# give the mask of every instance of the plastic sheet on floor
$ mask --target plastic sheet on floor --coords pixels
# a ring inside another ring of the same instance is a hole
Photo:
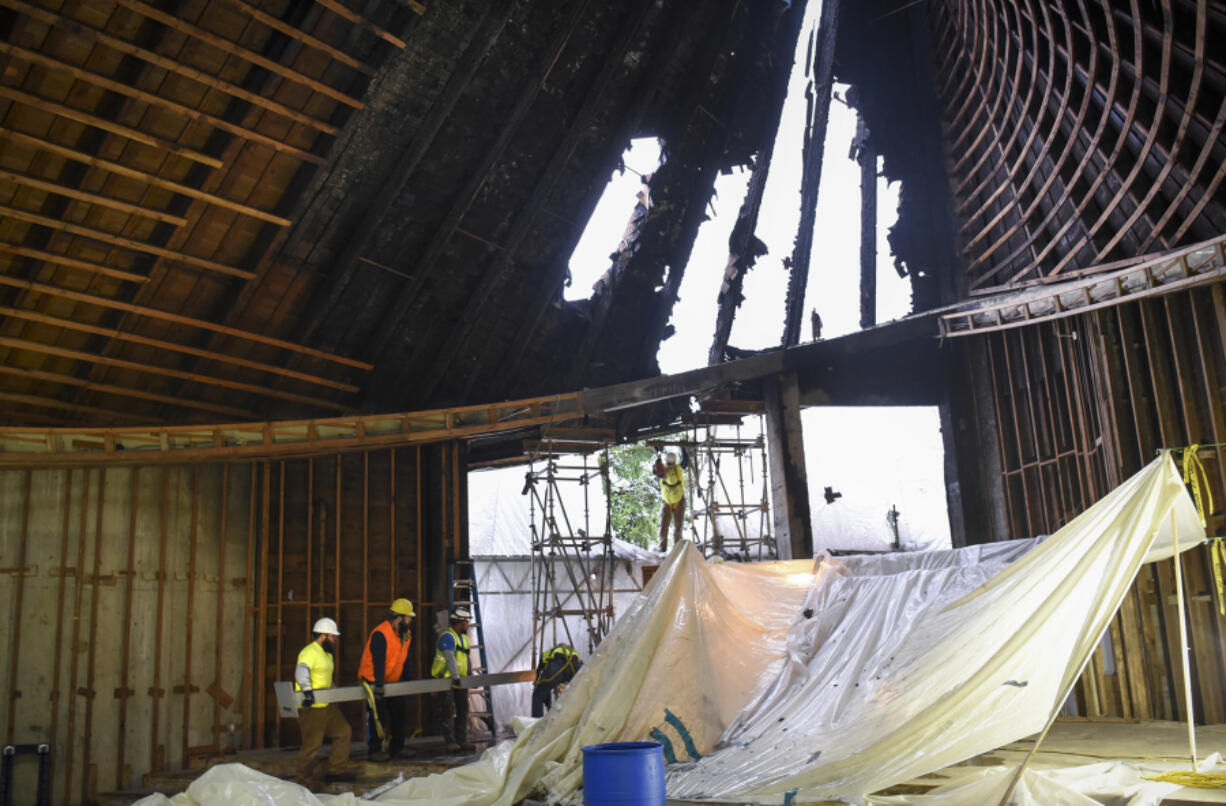
[[[581,799],[583,745],[654,738],[665,745],[670,797],[773,804],[842,798],[866,804],[870,794],[1034,734],[1078,675],[1143,563],[1173,554],[1172,524],[1183,551],[1205,540],[1194,507],[1169,457],[1164,454],[1050,538],[937,552],[743,565],[706,562],[691,544],[680,543],[547,715],[465,767],[409,781],[377,798],[381,804],[512,805],[529,796],[559,803]],[[1058,786],[1087,798],[1050,772],[1028,773],[1014,803],[1086,803],[1095,801],[1046,799]],[[962,785],[986,789],[929,795],[930,803],[978,803],[996,781],[987,773]],[[310,803],[265,799],[260,803]]]

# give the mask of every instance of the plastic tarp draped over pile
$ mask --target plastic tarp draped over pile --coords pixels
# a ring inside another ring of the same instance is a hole
[[[797,801],[840,797],[854,799],[1036,733],[1078,675],[1143,562],[1172,555],[1172,523],[1182,551],[1205,540],[1194,508],[1168,456],[1163,455],[1050,538],[935,552],[745,565],[708,564],[690,544],[680,544],[546,717],[463,768],[407,782],[378,798],[384,804],[512,805],[530,794],[556,801],[580,797],[583,745],[654,737],[666,741],[679,763],[669,766],[668,790],[671,797],[726,799],[735,802],[781,803],[793,791]]]

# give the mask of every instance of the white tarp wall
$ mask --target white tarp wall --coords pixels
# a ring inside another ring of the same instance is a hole
[[[472,472],[469,476],[469,551],[475,562],[483,611],[485,640],[489,651],[488,662],[490,672],[532,669],[534,619],[529,497],[522,494],[526,467]],[[615,615],[620,615],[642,589],[642,562],[657,564],[663,557],[616,540],[613,578]],[[531,711],[531,683],[494,687],[494,714],[501,730],[513,716],[528,716]],[[589,654],[587,625],[581,616],[570,616],[565,619],[572,643],[586,663]],[[593,529],[598,535],[604,528],[604,498],[599,483],[592,483],[589,490]],[[574,483],[558,485],[565,498],[568,513],[583,512],[582,490]],[[572,594],[561,603],[564,608],[577,607],[577,598]],[[558,641],[567,641],[567,636],[559,629]],[[566,574],[558,562],[557,574]]]
[[[1165,454],[1051,537],[1010,563],[1009,550],[1023,551],[1029,544],[864,558],[850,563],[829,558],[757,565],[708,564],[688,545],[677,548],[551,712],[514,742],[506,741],[466,768],[404,784],[381,799],[392,803],[509,804],[542,789],[552,800],[573,795],[581,787],[582,746],[609,741],[641,739],[660,729],[679,747],[685,744],[673,725],[682,723],[702,760],[669,772],[669,795],[781,804],[793,790],[800,801],[871,793],[1038,732],[1078,675],[1142,563],[1170,553],[1172,524],[1177,523],[1182,549],[1203,541],[1205,534],[1171,460]]]

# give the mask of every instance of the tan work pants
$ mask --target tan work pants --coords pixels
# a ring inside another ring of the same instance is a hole
[[[673,525],[674,543],[679,542],[681,538],[685,507],[685,499],[681,498],[676,504],[671,506],[667,503],[662,504],[658,551],[667,551],[667,536],[671,519]]]
[[[297,779],[301,783],[320,779],[329,768],[335,770],[346,765],[349,759],[349,747],[351,736],[351,728],[336,703],[331,703],[322,708],[299,708],[298,713],[302,743],[296,769]],[[331,743],[331,755],[326,761],[317,760],[316,756],[326,737]]]

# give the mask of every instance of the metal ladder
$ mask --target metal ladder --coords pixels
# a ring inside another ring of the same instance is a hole
[[[470,626],[476,629],[477,643],[470,646],[469,675],[482,675],[488,673],[488,661],[474,560],[454,560],[448,566],[448,593],[449,611],[453,611],[458,607],[469,607],[472,615]],[[497,738],[491,691],[489,687],[476,687],[469,691],[480,696],[484,704],[484,711],[470,711],[469,717],[481,719],[487,727],[493,740]],[[480,652],[480,663],[471,654],[474,650]]]

